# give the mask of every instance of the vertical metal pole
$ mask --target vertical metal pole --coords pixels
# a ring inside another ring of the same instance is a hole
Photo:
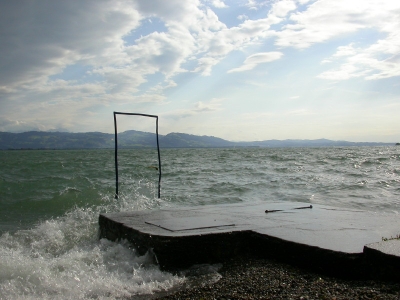
[[[158,115],[156,118],[156,132],[157,146],[158,154],[159,170],[159,174],[158,191],[158,198],[160,198],[160,190],[161,174],[161,163],[160,152],[159,145],[158,128]]]
[[[118,199],[118,184],[119,186],[118,177],[118,150],[117,133],[117,127],[116,116],[116,112],[114,112],[114,119],[115,137],[115,162],[116,180],[116,186],[115,199]]]

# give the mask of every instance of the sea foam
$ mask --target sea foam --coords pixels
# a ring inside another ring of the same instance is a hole
[[[150,199],[139,194],[136,202],[129,201],[123,196],[118,201],[110,200],[107,205],[97,207],[75,208],[61,217],[40,222],[37,226],[29,230],[21,230],[12,234],[6,233],[0,237],[0,299],[106,299],[127,298],[137,295],[144,295],[166,290],[181,284],[185,281],[185,277],[163,272],[155,265],[150,254],[141,256],[124,241],[116,243],[104,239],[98,240],[98,216],[101,211],[118,211],[155,207],[160,200]]]

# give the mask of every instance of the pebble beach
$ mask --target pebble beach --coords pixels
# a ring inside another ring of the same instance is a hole
[[[391,299],[400,299],[400,283],[396,282],[392,282],[368,280],[348,280],[326,276],[286,264],[266,259],[250,258],[244,258],[231,260],[223,264],[221,268],[218,272],[220,276],[219,280],[215,282],[206,282],[195,285],[157,299],[272,299]]]

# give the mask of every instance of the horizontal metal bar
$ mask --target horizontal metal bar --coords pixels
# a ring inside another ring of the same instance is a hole
[[[114,112],[114,114],[127,115],[133,115],[142,116],[149,117],[158,118],[158,116],[157,115],[153,115],[138,113],[132,113],[118,112]]]

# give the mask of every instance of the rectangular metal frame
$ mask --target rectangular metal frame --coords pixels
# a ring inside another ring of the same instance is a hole
[[[160,198],[160,194],[161,172],[161,162],[159,145],[158,130],[158,117],[157,115],[153,115],[138,113],[115,112],[114,112],[114,117],[115,139],[115,159],[116,181],[116,191],[115,196],[116,200],[118,197],[118,187],[119,183],[118,172],[118,148],[117,135],[118,137],[117,130],[117,120],[116,116],[119,115],[131,115],[136,116],[151,117],[156,119],[156,139],[157,143],[158,159],[158,169],[159,173],[158,190],[158,198]]]

